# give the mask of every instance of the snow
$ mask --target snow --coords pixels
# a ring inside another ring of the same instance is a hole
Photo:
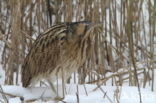
[[[5,79],[5,74],[4,69],[3,71],[1,64],[0,66],[0,84],[3,84]]]
[[[13,98],[9,99],[9,103],[21,103],[21,101],[19,97],[15,97],[17,98]]]
[[[139,95],[137,87],[121,86],[123,87],[111,86],[102,86],[99,88],[97,88],[97,85],[86,84],[84,85],[68,84],[70,85],[66,85],[66,92],[65,97],[63,101],[67,103],[77,103],[79,100],[79,103],[117,103],[118,100],[119,102],[120,103],[139,103]],[[13,95],[8,97],[9,101],[9,103],[22,103],[21,99],[19,98],[24,98],[25,101],[36,100],[38,100],[33,102],[34,103],[54,103],[54,100],[53,100],[55,97],[50,88],[46,87],[42,87],[26,88],[28,89],[18,86],[2,86],[4,93],[6,93],[10,95]],[[150,90],[141,88],[142,103],[155,103],[156,99],[156,92],[151,92]],[[62,93],[63,92],[59,91],[59,95],[62,95]],[[62,90],[61,86],[59,86],[59,90]],[[1,100],[3,100],[2,96],[0,96]],[[62,103],[61,101],[58,103]]]

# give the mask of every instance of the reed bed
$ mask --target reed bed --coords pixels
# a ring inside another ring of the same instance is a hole
[[[51,26],[60,22],[67,22],[84,21],[99,22],[103,23],[102,26],[102,32],[96,36],[95,41],[95,45],[93,49],[92,56],[86,62],[74,75],[78,74],[78,83],[82,84],[86,83],[102,85],[107,85],[110,80],[109,84],[120,86],[125,85],[143,87],[150,86],[152,91],[154,90],[154,83],[155,73],[154,73],[156,58],[155,49],[156,19],[156,0],[0,0],[0,38],[1,64],[5,72],[5,84],[16,85],[20,85],[20,76],[21,66],[23,61],[36,37],[44,31]]]

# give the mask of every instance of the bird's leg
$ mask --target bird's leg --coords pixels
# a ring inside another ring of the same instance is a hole
[[[60,97],[58,93],[58,91],[56,91],[56,89],[53,83],[49,80],[47,80],[51,88],[54,93],[55,95],[56,93],[56,97],[54,99],[57,101],[62,101],[64,99]]]
[[[58,95],[58,94],[55,88],[53,83],[49,81],[50,86],[51,88],[54,92],[54,93]]]

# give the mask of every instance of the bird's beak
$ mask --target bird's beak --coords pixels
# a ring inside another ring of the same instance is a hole
[[[90,23],[86,24],[89,25],[87,27],[89,33],[91,31],[94,30],[94,28],[102,27],[103,23],[101,22],[97,22],[99,23]]]
[[[87,26],[88,24],[88,29],[89,31],[97,27],[101,27],[103,23],[101,22],[97,22],[99,23],[88,23]]]
[[[90,34],[95,34],[90,32],[94,31],[95,28],[102,27],[102,24],[104,24],[100,22],[98,23],[89,23],[91,22],[87,23],[87,31],[85,36],[84,39],[88,37]]]

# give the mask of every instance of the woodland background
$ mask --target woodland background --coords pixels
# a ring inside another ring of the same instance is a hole
[[[20,85],[20,76],[21,66],[26,55],[30,49],[31,46],[36,37],[51,26],[58,23],[63,22],[86,21],[99,22],[103,22],[103,31],[100,36],[97,37],[94,49],[94,54],[91,59],[87,60],[83,66],[78,72],[78,77],[79,83],[101,83],[107,86],[107,80],[111,80],[111,85],[121,85],[128,84],[129,86],[133,86],[138,85],[139,81],[139,86],[144,87],[148,86],[154,91],[154,72],[156,60],[156,54],[155,50],[156,44],[155,38],[156,34],[156,0],[0,0],[0,64],[5,72],[5,84],[16,85]],[[86,82],[86,77],[89,79]],[[113,74],[108,76],[107,74]]]

